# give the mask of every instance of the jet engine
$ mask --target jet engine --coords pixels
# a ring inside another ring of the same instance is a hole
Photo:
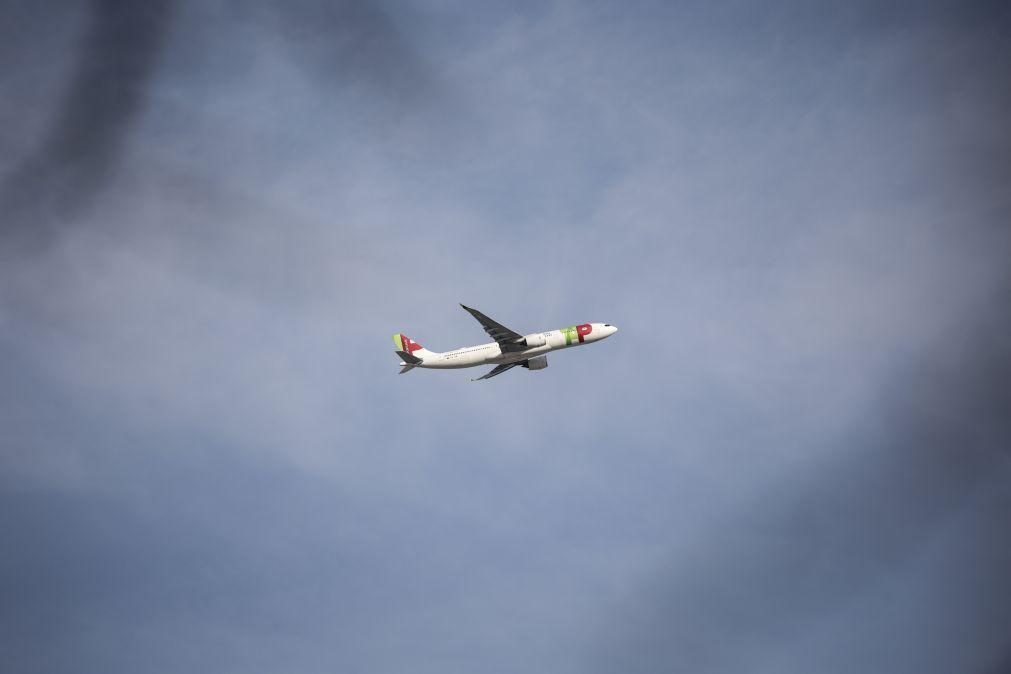
[[[535,333],[536,334],[531,334],[524,337],[523,342],[527,347],[532,348],[544,346],[546,343],[546,339],[543,334]]]
[[[546,368],[548,366],[547,357],[542,355],[530,359],[524,362],[523,366],[531,370],[538,370]]]

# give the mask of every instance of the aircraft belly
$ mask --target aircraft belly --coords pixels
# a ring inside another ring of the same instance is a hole
[[[497,345],[486,345],[443,354],[439,359],[427,362],[423,365],[435,369],[461,369],[490,363],[499,362],[496,358],[502,354]]]

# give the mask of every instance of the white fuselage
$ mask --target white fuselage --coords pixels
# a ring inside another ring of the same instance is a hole
[[[529,344],[544,343],[521,350],[503,352],[499,344],[495,342],[461,348],[441,353],[429,352],[414,354],[423,357],[423,362],[416,367],[436,369],[455,369],[473,367],[483,365],[497,365],[525,361],[554,351],[599,341],[615,333],[618,329],[610,324],[593,323],[525,335]]]

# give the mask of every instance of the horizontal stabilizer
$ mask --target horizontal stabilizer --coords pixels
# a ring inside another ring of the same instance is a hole
[[[399,374],[403,374],[415,368],[417,366],[414,364],[409,363],[405,365],[404,365],[400,371],[399,370]]]
[[[418,357],[413,355],[406,351],[398,351],[396,352],[404,362],[412,366],[415,366],[422,363],[422,359]]]

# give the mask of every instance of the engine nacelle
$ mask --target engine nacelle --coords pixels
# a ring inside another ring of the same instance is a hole
[[[523,342],[527,347],[532,348],[540,347],[545,345],[547,340],[543,334],[539,333],[531,334],[524,337]]]
[[[547,357],[542,355],[532,358],[525,362],[524,366],[531,370],[538,370],[546,368],[548,366]]]

